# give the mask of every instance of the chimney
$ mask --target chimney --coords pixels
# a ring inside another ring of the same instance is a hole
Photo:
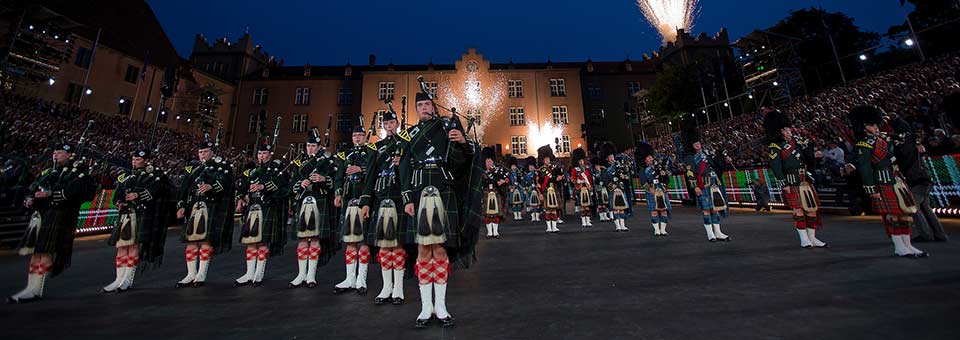
[[[375,54],[370,54],[369,57],[369,66],[375,66],[376,64],[376,58]]]

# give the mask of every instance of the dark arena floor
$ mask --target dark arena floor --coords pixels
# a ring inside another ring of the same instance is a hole
[[[332,288],[344,275],[342,252],[318,272],[319,287],[290,290],[285,285],[296,275],[295,247],[291,243],[283,256],[269,260],[264,286],[233,288],[232,281],[244,272],[243,251],[238,247],[212,261],[207,287],[174,289],[173,284],[183,276],[182,245],[171,233],[162,269],[138,273],[136,287],[126,293],[107,295],[98,290],[114,279],[113,251],[99,238],[78,241],[72,267],[59,277],[48,280],[43,301],[0,307],[3,339],[49,338],[156,339],[184,338],[211,339],[801,339],[958,339],[960,332],[960,222],[945,221],[954,242],[914,244],[932,255],[925,259],[896,258],[877,217],[827,216],[819,237],[831,245],[825,249],[801,249],[787,214],[756,214],[751,210],[736,210],[723,225],[732,242],[707,243],[697,211],[679,206],[668,230],[670,237],[654,237],[647,218],[635,217],[628,221],[629,233],[615,233],[613,224],[594,222],[594,228],[581,229],[576,216],[569,215],[559,234],[545,234],[543,224],[504,222],[501,239],[481,240],[478,263],[468,270],[457,270],[452,276],[446,304],[458,323],[444,330],[435,322],[426,330],[414,330],[414,320],[419,311],[419,296],[414,279],[405,281],[405,305],[374,306],[373,299],[382,286],[378,266],[370,265],[368,294],[333,295]],[[5,296],[20,290],[25,282],[26,260],[7,251],[0,258],[1,290]]]

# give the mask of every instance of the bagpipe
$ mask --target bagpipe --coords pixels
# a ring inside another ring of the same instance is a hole
[[[77,145],[77,149],[65,165],[58,167],[55,159],[51,158],[51,168],[47,171],[42,172],[35,182],[30,188],[31,192],[41,191],[42,192],[56,192],[83,176],[88,176],[87,170],[89,169],[87,162],[88,161],[84,153],[88,134],[90,129],[93,125],[94,121],[90,120],[81,134]]]

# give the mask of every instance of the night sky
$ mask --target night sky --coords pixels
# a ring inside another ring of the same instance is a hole
[[[341,65],[349,60],[354,64],[365,64],[370,53],[376,54],[380,64],[426,64],[431,57],[435,63],[451,63],[470,47],[475,47],[487,58],[496,62],[505,62],[511,58],[516,62],[555,61],[583,61],[589,57],[594,60],[617,61],[627,58],[639,59],[643,54],[657,49],[661,39],[646,22],[634,2],[629,0],[559,1],[527,0],[486,0],[482,1],[426,0],[395,1],[373,0],[336,1],[316,0],[230,1],[148,0],[168,35],[182,57],[189,58],[196,32],[212,40],[223,36],[234,42],[248,28],[255,43],[263,45],[267,52],[285,60],[285,65]],[[856,24],[865,29],[882,33],[891,25],[904,22],[898,0],[731,0],[727,1],[701,0],[700,11],[692,30],[713,35],[722,27],[729,29],[732,40],[757,28],[768,27],[795,9],[822,5],[827,11],[841,11],[853,17]]]

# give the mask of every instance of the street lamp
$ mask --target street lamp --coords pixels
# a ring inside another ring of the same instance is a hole
[[[92,94],[92,89],[88,87],[85,91],[85,94],[89,96],[90,95]]]
[[[771,84],[776,87],[777,86],[779,86],[779,83],[776,81],[775,81]]]
[[[862,54],[859,56],[859,60],[864,61],[865,61],[869,58],[864,54]]]
[[[51,77],[48,79],[48,83],[51,87],[52,86],[55,84],[55,78]]]
[[[912,47],[914,44],[915,43],[913,39],[911,38],[907,38],[904,42],[906,46]]]

